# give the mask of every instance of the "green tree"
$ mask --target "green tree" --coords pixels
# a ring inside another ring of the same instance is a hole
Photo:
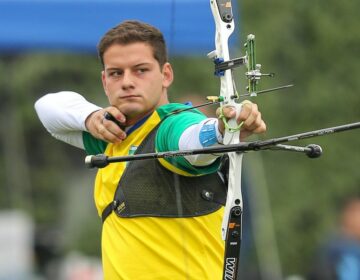
[[[258,97],[255,101],[260,104],[264,117],[269,125],[266,137],[274,137],[358,121],[360,115],[358,110],[360,81],[357,77],[359,73],[359,59],[357,54],[360,43],[360,35],[358,31],[359,19],[357,15],[360,5],[358,1],[341,2],[332,0],[328,1],[256,1],[239,1],[241,8],[242,37],[249,33],[257,34],[258,61],[263,64],[264,71],[276,72],[276,78],[262,82],[264,87],[294,82],[295,87],[289,90]],[[355,131],[304,141],[295,144],[319,143],[324,149],[324,155],[318,160],[309,160],[299,155],[267,152],[262,154],[275,224],[276,233],[282,264],[285,274],[306,274],[315,251],[318,247],[336,226],[336,220],[339,201],[348,196],[358,194],[360,179],[358,168],[360,161],[356,146],[359,131]]]

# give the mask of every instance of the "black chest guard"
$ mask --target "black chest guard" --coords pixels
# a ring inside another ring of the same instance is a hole
[[[119,182],[114,198],[113,202],[106,207],[102,215],[103,223],[108,215],[113,211],[119,216],[124,218],[145,216],[158,217],[193,217],[208,214],[216,211],[225,203],[226,195],[226,185],[217,173],[201,176],[193,177],[181,176],[170,171],[165,168],[156,160],[141,160],[129,162]],[[154,144],[157,128],[154,128],[137,149],[135,154],[154,152]]]

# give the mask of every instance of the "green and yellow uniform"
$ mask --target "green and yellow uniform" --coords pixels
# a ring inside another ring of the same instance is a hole
[[[121,218],[114,214],[109,215],[103,224],[102,235],[102,251],[104,278],[108,280],[121,279],[129,280],[156,279],[170,279],[174,280],[187,279],[221,279],[224,249],[224,243],[221,238],[221,224],[223,208],[207,215],[187,218],[142,217],[130,218]],[[146,119],[135,125],[121,144],[106,143],[94,138],[89,133],[84,133],[83,137],[85,148],[88,154],[96,154],[103,153],[109,156],[123,156],[132,154],[145,138],[170,112],[183,108],[186,105],[176,104],[168,104],[158,108]],[[203,114],[198,111],[193,110],[167,117],[161,124],[156,134],[155,149],[159,151],[178,150],[179,139],[183,131],[190,126],[198,123],[206,118]],[[95,203],[100,216],[107,205],[112,201],[120,179],[126,167],[126,163],[113,163],[98,171],[95,182]],[[209,166],[198,168],[191,165],[183,158],[160,159],[161,164],[168,169],[176,173],[187,176],[195,176],[214,172],[218,167],[217,161]]]

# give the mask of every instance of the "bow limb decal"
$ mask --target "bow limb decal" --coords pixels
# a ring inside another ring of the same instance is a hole
[[[241,238],[242,211],[243,205],[241,187],[241,175],[243,154],[238,152],[231,152],[228,154],[229,158],[228,190],[221,232],[223,241],[225,239],[225,250],[223,279],[236,279],[238,265],[239,261]],[[228,42],[230,36],[234,30],[234,21],[232,11],[231,1],[227,0],[210,0],[210,4],[216,27],[215,36],[215,45],[216,49],[208,55],[217,64],[230,61]],[[216,75],[220,76],[220,98],[222,106],[227,105],[231,106],[235,108],[238,116],[241,110],[241,105],[234,101],[238,98],[233,79],[232,69],[227,69],[223,71],[215,72]],[[223,143],[226,145],[233,144],[239,144],[240,134],[240,126],[237,125],[236,118],[225,121],[225,131]]]

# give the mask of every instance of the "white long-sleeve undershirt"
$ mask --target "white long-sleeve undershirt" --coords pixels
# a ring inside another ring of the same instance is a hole
[[[82,149],[84,149],[84,146],[82,138],[82,131],[87,131],[85,124],[86,118],[92,113],[102,108],[89,102],[82,96],[76,92],[66,91],[56,93],[49,93],[37,100],[35,104],[35,109],[41,122],[50,134],[57,139]]]

